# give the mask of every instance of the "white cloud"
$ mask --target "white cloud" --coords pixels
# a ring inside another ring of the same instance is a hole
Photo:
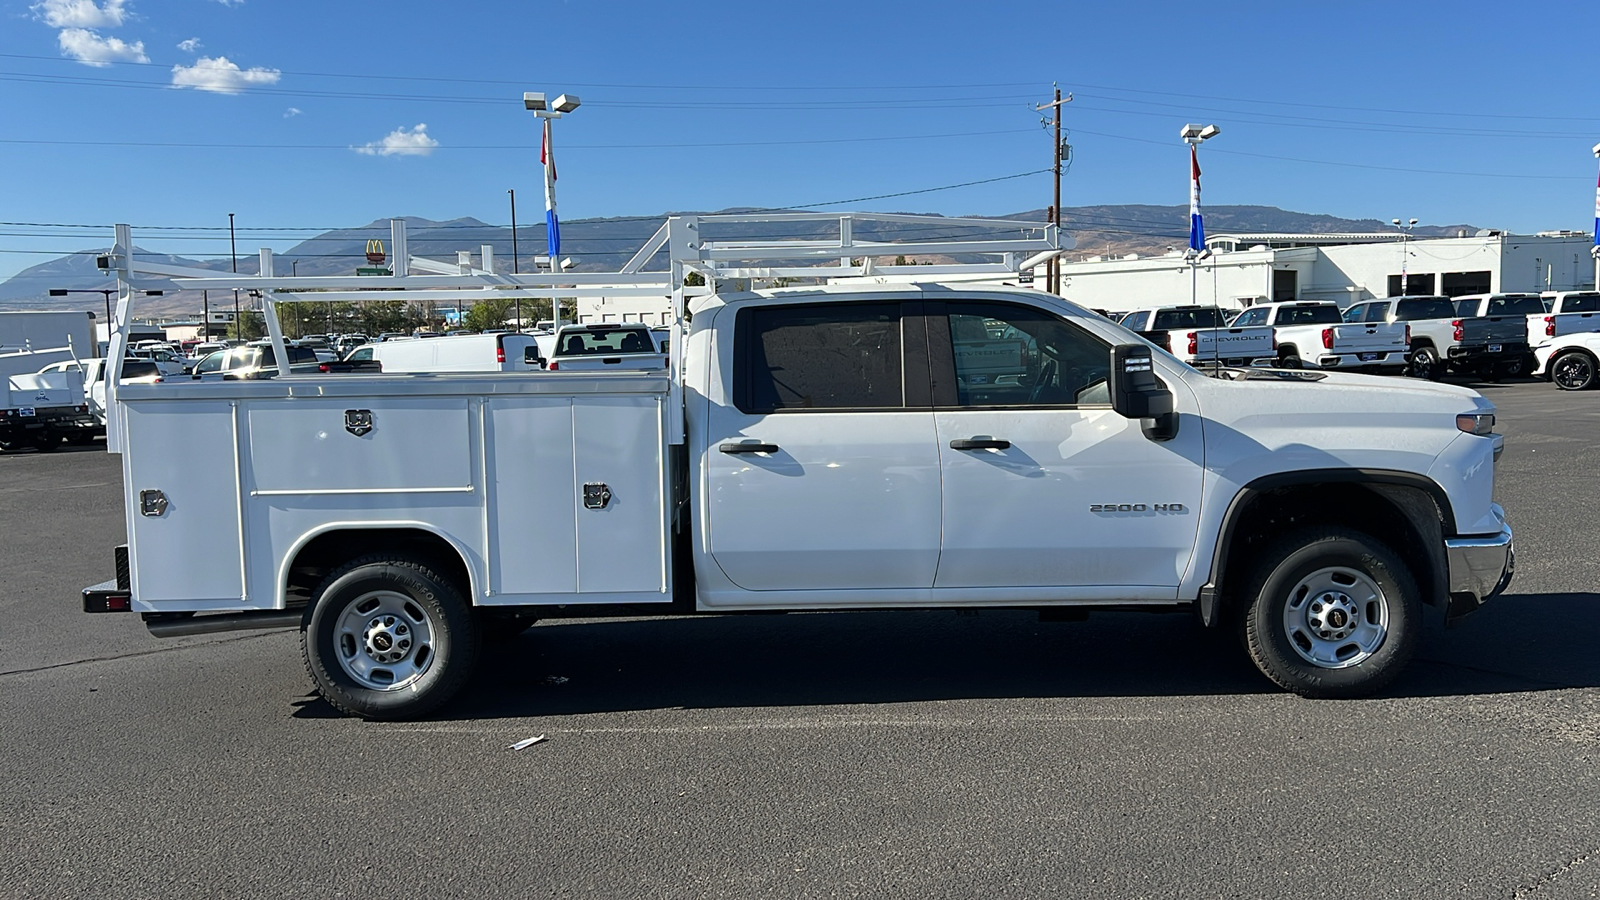
[[[222,5],[231,7],[243,5],[244,0],[214,0]]]
[[[351,148],[357,152],[366,155],[390,156],[395,155],[409,155],[424,156],[429,155],[440,143],[426,134],[426,124],[419,124],[409,130],[402,127],[388,134],[381,141]]]
[[[175,46],[182,51],[192,53],[197,51],[201,45],[200,39],[196,38],[190,38],[180,42]]]
[[[31,8],[48,26],[56,28],[91,28],[120,26],[127,16],[124,0],[106,0],[105,5],[100,7],[92,0],[41,0]]]
[[[289,107],[283,115],[283,118],[287,119],[303,114],[301,109],[293,107]]]
[[[65,55],[90,66],[105,67],[114,62],[148,63],[148,58],[145,54],[142,41],[127,43],[119,39],[103,37],[93,31],[80,28],[66,28],[59,32],[58,39],[61,51]]]
[[[200,57],[193,66],[174,66],[172,72],[172,85],[176,87],[191,87],[198,90],[229,94],[237,94],[249,88],[275,84],[281,79],[280,70],[257,67],[244,70],[226,58],[220,56],[216,58]]]

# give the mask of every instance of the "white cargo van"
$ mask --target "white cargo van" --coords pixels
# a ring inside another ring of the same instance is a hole
[[[522,372],[539,370],[542,356],[532,336],[511,333],[447,336],[428,339],[391,340],[372,345],[372,358],[380,362],[384,372]]]

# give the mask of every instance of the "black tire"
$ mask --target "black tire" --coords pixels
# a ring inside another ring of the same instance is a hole
[[[538,620],[536,615],[526,609],[511,607],[506,608],[481,607],[477,609],[478,627],[483,645],[502,645],[511,642],[532,627]]]
[[[1279,356],[1277,367],[1281,369],[1298,370],[1303,369],[1303,364],[1301,358],[1297,355],[1293,353],[1287,353]]]
[[[1597,383],[1597,365],[1594,357],[1582,350],[1568,350],[1554,357],[1548,362],[1548,372],[1550,379],[1559,389],[1575,391],[1592,389]]]
[[[1376,539],[1353,529],[1331,526],[1301,530],[1268,547],[1244,581],[1243,602],[1248,603],[1241,621],[1249,654],[1261,672],[1281,687],[1307,698],[1340,699],[1367,696],[1381,689],[1402,671],[1416,651],[1422,628],[1421,598],[1414,579],[1398,555]]]
[[[374,554],[354,560],[330,573],[314,593],[301,630],[303,659],[319,694],[341,712],[371,720],[394,720],[421,717],[447,702],[469,679],[478,655],[479,632],[473,611],[457,586],[420,560]]]
[[[1444,375],[1444,365],[1433,347],[1425,345],[1412,350],[1406,371],[1409,376],[1437,382]]]
[[[82,446],[94,443],[95,435],[91,432],[82,432],[71,436],[66,439],[68,443],[75,446]]]
[[[33,444],[34,448],[39,452],[52,452],[60,448],[63,444],[63,438],[54,432],[38,437]]]

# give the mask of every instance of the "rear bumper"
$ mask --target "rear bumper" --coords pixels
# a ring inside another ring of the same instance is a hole
[[[1333,369],[1338,368],[1348,369],[1386,367],[1402,367],[1406,365],[1408,353],[1404,349],[1391,351],[1376,351],[1364,353],[1328,354],[1316,357],[1316,364],[1321,368]]]
[[[1463,536],[1444,540],[1449,573],[1450,594],[1453,600],[1458,598],[1474,606],[1498,595],[1505,590],[1513,577],[1515,564],[1513,530],[1505,518],[1503,509],[1497,503],[1492,510],[1502,526],[1496,534]]]
[[[1460,345],[1450,348],[1448,352],[1450,361],[1496,361],[1513,359],[1529,352],[1529,345],[1524,341],[1508,342],[1492,345],[1486,344]],[[1498,346],[1500,350],[1491,352],[1489,346]]]

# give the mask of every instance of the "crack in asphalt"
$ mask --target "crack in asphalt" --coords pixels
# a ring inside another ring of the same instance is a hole
[[[1600,846],[1577,854],[1558,867],[1526,884],[1520,886],[1513,891],[1511,895],[1512,900],[1526,900],[1541,891],[1547,886],[1573,870],[1587,863],[1595,853],[1600,852]]]
[[[28,668],[0,671],[0,677],[46,671],[94,663],[137,658],[229,643],[258,640],[288,629],[284,628],[246,635],[135,652],[111,656],[92,657]]]

